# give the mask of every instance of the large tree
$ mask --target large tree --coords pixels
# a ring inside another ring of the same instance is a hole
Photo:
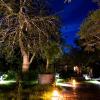
[[[17,48],[19,48],[22,56],[23,62],[22,67],[22,71],[24,72],[28,71],[30,63],[31,63],[35,55],[36,54],[42,51],[45,46],[49,44],[52,40],[51,37],[59,37],[59,29],[58,18],[55,16],[50,15],[46,5],[44,1],[46,0],[9,0],[0,0],[0,49],[1,47],[6,56],[10,56],[14,54],[14,50]],[[55,38],[57,45],[59,40],[58,38],[57,38]]]
[[[100,50],[100,9],[99,9],[95,11],[84,21],[84,22],[81,26],[79,34],[80,35],[81,43],[85,48],[85,50],[91,51]]]

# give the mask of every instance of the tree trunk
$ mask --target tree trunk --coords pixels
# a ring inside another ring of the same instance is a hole
[[[27,72],[29,69],[29,58],[28,54],[24,54],[23,57],[23,63],[22,68],[22,72]]]
[[[46,66],[46,73],[47,71],[49,66],[49,62],[50,63],[48,58],[47,57]]]
[[[21,49],[21,53],[23,58],[22,71],[23,72],[27,72],[29,68],[30,63],[29,60],[29,55],[25,50],[25,48],[21,39],[20,37],[19,41],[20,49]]]

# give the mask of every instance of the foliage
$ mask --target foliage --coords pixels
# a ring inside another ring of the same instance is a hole
[[[44,52],[43,57],[45,58],[47,58],[51,61],[49,62],[54,62],[55,59],[60,57],[61,52],[60,49],[59,44],[57,44],[57,43],[53,41],[54,42],[50,42],[49,45],[44,47],[43,54]]]
[[[17,73],[15,71],[9,70],[8,71],[5,75],[7,75],[7,79],[6,77],[5,80],[16,80],[17,77]]]
[[[21,95],[20,93],[21,98],[18,97],[18,92],[16,88],[16,91],[14,86],[13,88],[15,89],[9,89],[7,92],[6,90],[2,92],[0,92],[0,99],[3,100],[10,100],[8,99],[13,100],[17,100],[21,99],[26,100],[44,100],[44,94],[46,93],[47,95],[48,92],[52,93],[53,89],[54,89],[52,85],[48,84],[50,85],[41,85],[37,84],[39,85],[35,85],[31,87],[25,88],[27,87],[23,88],[22,87]],[[45,100],[50,100],[46,98],[45,98]],[[11,87],[10,85],[9,88]]]
[[[5,53],[5,50],[8,55],[11,55],[16,47],[20,46],[19,43],[20,38],[23,43],[24,47],[26,51],[32,53],[38,51],[43,46],[41,45],[45,45],[50,41],[52,41],[48,38],[51,36],[50,33],[53,36],[58,34],[58,21],[57,17],[53,16],[47,16],[43,14],[42,13],[41,15],[39,10],[37,15],[35,12],[36,9],[39,8],[39,4],[36,8],[31,8],[32,7],[31,3],[34,4],[38,3],[38,1],[36,0],[34,2],[30,1],[32,2],[29,2],[26,0],[28,2],[25,2],[25,1],[21,4],[19,5],[17,9],[19,9],[18,12],[15,12],[12,7],[13,6],[13,2],[10,2],[11,0],[8,2],[7,3],[2,0],[0,2],[0,10],[2,13],[0,17],[1,17],[0,34],[0,44],[3,44],[2,47]],[[44,12],[44,9],[41,8],[39,9],[41,10],[42,9]],[[31,12],[30,8],[31,9],[32,9],[33,12]],[[33,13],[33,17],[31,14]],[[26,3],[24,4],[23,4],[24,2]],[[14,4],[15,6],[15,3]],[[3,9],[4,8],[6,9]],[[24,10],[26,11],[23,11]]]
[[[42,56],[43,59],[46,59],[47,63],[46,61],[46,72],[54,72],[54,68],[53,65],[56,59],[59,59],[57,58],[61,57],[61,51],[59,45],[60,44],[58,44],[54,41],[53,41],[48,44],[50,45],[46,45],[43,49]]]
[[[85,50],[92,51],[93,51],[97,50],[95,49],[100,50],[100,9],[97,10],[90,15],[84,22],[81,26],[80,31],[78,34],[80,35],[81,42],[82,46],[86,47],[85,48]]]
[[[30,61],[28,62],[31,63],[35,55],[39,53],[43,53],[44,50],[45,52],[47,48],[44,47],[46,47],[50,48],[47,50],[51,51],[49,50],[53,49],[48,47],[52,46],[51,44],[52,38],[54,38],[53,41],[58,44],[59,44],[60,38],[59,39],[60,34],[59,29],[59,21],[58,17],[54,16],[53,17],[50,13],[50,10],[48,10],[48,6],[45,2],[45,0],[16,0],[8,0],[10,1],[4,0],[0,0],[0,48],[2,51],[6,56],[6,57],[10,57],[13,58],[12,55],[14,55],[16,48],[18,48],[23,57],[26,53]],[[59,48],[59,45],[58,46]]]

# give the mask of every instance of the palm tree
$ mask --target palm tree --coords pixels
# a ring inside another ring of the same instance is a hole
[[[58,33],[59,28],[58,19],[56,16],[49,15],[48,10],[43,0],[8,0],[10,1],[4,0],[0,0],[0,47],[4,52],[6,56],[11,56],[14,52],[15,48],[20,48],[20,50],[22,57],[23,60],[22,69],[23,72],[27,72],[29,68],[29,66],[33,59],[35,55],[41,51],[43,49],[44,45],[46,45],[51,41],[53,41],[49,38],[52,36],[59,36],[59,31]]]

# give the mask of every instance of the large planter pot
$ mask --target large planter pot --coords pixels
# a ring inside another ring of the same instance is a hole
[[[38,80],[39,84],[50,84],[54,82],[54,74],[39,74],[38,76]]]

